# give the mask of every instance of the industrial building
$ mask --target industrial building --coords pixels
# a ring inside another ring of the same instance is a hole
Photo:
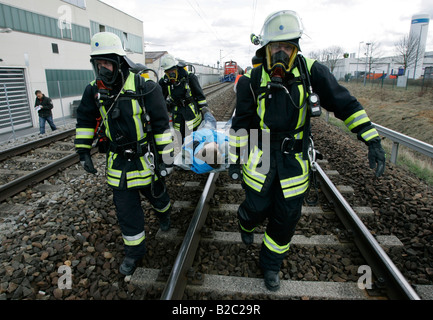
[[[101,31],[113,32],[119,36],[130,59],[135,62],[145,64],[145,55],[143,41],[143,22],[98,0],[49,0],[39,1],[17,0],[0,0],[0,41],[2,45],[0,56],[0,134],[32,126],[38,127],[38,114],[34,109],[35,91],[40,90],[54,101],[53,118],[69,117],[71,113],[71,103],[80,100],[85,87],[94,77],[90,59],[90,40],[93,35]]]
[[[349,54],[347,58],[343,58],[339,60],[332,71],[338,80],[342,80],[350,74],[351,77],[362,77],[366,73],[370,73],[370,76],[384,74],[388,77],[395,75],[405,76],[408,79],[420,79],[424,74],[426,68],[433,67],[433,51],[426,52],[425,49],[427,38],[428,28],[430,19],[428,14],[416,14],[412,16],[409,35],[418,41],[416,44],[416,55],[419,59],[415,59],[404,71],[401,62],[401,57],[394,56],[380,57],[375,57],[371,60],[367,54],[371,55],[371,48],[369,49],[370,43],[360,42],[360,50],[358,54],[354,53]]]

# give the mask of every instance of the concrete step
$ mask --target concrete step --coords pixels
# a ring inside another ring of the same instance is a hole
[[[217,207],[211,207],[210,210],[212,212],[219,212],[223,211],[236,213],[240,204],[221,204]],[[302,206],[302,214],[309,215],[319,214],[328,215],[334,215],[334,212],[324,212],[321,207],[316,207]],[[172,204],[174,209],[191,209],[195,208],[195,203],[191,201],[176,201]],[[357,213],[359,217],[372,216],[374,213],[370,207],[354,207],[353,210]]]
[[[367,294],[365,290],[359,288],[357,283],[351,282],[333,282],[311,281],[303,281],[281,280],[280,290],[276,292],[269,291],[265,286],[263,278],[249,278],[204,274],[202,285],[187,285],[186,290],[199,293],[214,293],[222,295],[233,295],[237,294],[251,296],[257,296],[262,295],[282,299],[300,298],[307,297],[311,299],[353,300],[359,300],[372,299]],[[162,281],[157,281],[159,270],[155,269],[137,268],[129,281],[134,285],[138,286],[143,289],[149,288],[150,286],[163,289],[166,284]]]
[[[331,247],[340,246],[353,245],[353,243],[343,243],[334,235],[316,235],[309,237],[302,235],[293,235],[290,245],[303,247],[314,246],[333,246]],[[201,241],[207,241],[225,243],[242,243],[241,237],[239,232],[226,232],[214,231],[211,236],[202,236]],[[376,239],[381,246],[385,248],[396,247],[403,247],[403,243],[395,236],[391,235],[389,236],[376,236]],[[183,236],[178,234],[178,229],[172,228],[169,230],[164,232],[159,229],[156,235],[156,239],[172,241],[178,241],[182,240]],[[263,234],[255,233],[254,239],[254,243],[259,244],[263,242]]]

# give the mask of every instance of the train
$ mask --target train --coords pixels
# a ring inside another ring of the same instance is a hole
[[[235,82],[235,80],[238,75],[242,75],[244,74],[244,70],[237,64],[237,62],[231,60],[224,63],[224,74],[221,81],[224,82]]]

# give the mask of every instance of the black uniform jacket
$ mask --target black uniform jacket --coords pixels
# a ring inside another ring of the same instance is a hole
[[[41,108],[38,112],[39,116],[42,117],[47,117],[52,116],[52,112],[51,109],[53,109],[53,105],[52,100],[44,95],[43,96],[41,100],[37,97],[36,98],[35,103],[35,107],[40,106],[41,106]]]

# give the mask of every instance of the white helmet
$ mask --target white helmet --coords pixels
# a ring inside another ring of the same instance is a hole
[[[283,10],[271,14],[266,18],[259,37],[262,47],[256,51],[256,56],[260,58],[266,58],[267,66],[268,70],[272,69],[279,64],[284,66],[287,71],[291,69],[298,51],[300,50],[299,44],[299,40],[303,33],[303,26],[300,18],[296,12],[289,10]],[[276,56],[271,57],[270,46],[271,44],[277,42],[287,42],[294,47],[293,48],[291,56],[284,58],[284,62]],[[277,63],[274,59],[279,59],[281,63]]]
[[[123,48],[122,43],[120,39],[116,34],[109,32],[101,32],[94,35],[91,40],[91,56],[98,55],[115,54],[121,56],[127,56]]]
[[[172,55],[168,54],[166,55],[164,55],[161,60],[161,69],[162,67],[165,71],[171,69],[179,64],[178,63],[178,62]]]
[[[300,18],[296,12],[289,10],[282,10],[284,11],[279,11],[272,14],[267,17],[262,28],[260,36],[261,36],[261,45],[264,46],[270,42],[294,40],[298,39],[302,36],[303,32],[303,26]]]

